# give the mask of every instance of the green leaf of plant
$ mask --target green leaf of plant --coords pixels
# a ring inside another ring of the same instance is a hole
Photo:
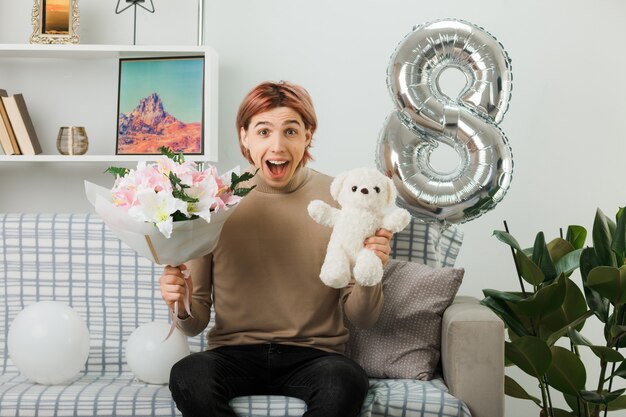
[[[553,417],[578,417],[577,415],[569,411],[553,407],[551,411]],[[540,417],[546,417],[544,412],[542,409],[540,412]],[[546,416],[549,417],[551,416]]]
[[[555,238],[547,244],[547,248],[551,258],[555,265],[557,261],[567,254],[575,250],[572,244],[566,240],[561,238]]]
[[[566,403],[572,409],[572,413],[577,417],[585,416],[584,409],[584,404],[582,400],[578,396],[574,395],[570,395],[565,393],[562,393]],[[578,413],[580,408],[580,414]]]
[[[613,304],[621,304],[626,303],[626,266],[622,266],[620,269],[613,267],[599,266],[590,271],[588,275],[586,285],[599,293],[603,297],[607,299]]]
[[[624,211],[624,207],[621,207],[616,215],[617,219],[616,229],[611,243],[611,248],[616,257],[617,266],[623,265],[626,254],[626,216],[622,215]]]
[[[516,251],[515,255],[517,259],[521,274],[523,279],[534,286],[540,285],[546,278],[544,274],[540,268],[525,254],[521,251]]]
[[[504,342],[504,355],[520,369],[530,375],[538,378],[542,377],[550,366],[552,359],[552,355],[548,346],[544,341],[534,336],[524,336],[512,342]]]
[[[586,402],[594,404],[607,405],[612,402],[618,399],[620,395],[626,391],[626,389],[620,389],[609,393],[606,389],[599,392],[595,391],[591,391],[583,390],[580,391],[580,397]]]
[[[546,340],[557,331],[569,325],[587,312],[587,306],[585,298],[580,289],[571,279],[565,277],[566,291],[564,301],[557,310],[545,316],[542,320],[539,327],[539,334],[542,339]],[[574,326],[577,330],[581,330],[584,324],[584,319]]]
[[[608,406],[608,411],[613,411],[622,410],[626,409],[626,396],[622,396],[609,403]]]
[[[603,361],[608,362],[620,362],[624,360],[624,357],[617,351],[608,347],[595,345],[576,330],[570,329],[568,334],[570,339],[573,344],[578,345],[586,346],[590,348],[595,355]]]
[[[608,323],[609,313],[609,308],[610,304],[608,299],[604,298],[596,291],[586,285],[589,272],[600,265],[599,260],[593,248],[585,248],[581,254],[580,261],[580,270],[583,283],[583,287],[587,303],[590,308],[598,318],[598,319],[604,323]]]
[[[611,249],[611,245],[613,236],[616,226],[600,209],[597,209],[596,215],[594,221],[592,234],[594,249],[600,262],[600,265],[607,266],[617,267],[617,264],[615,256]]]
[[[555,262],[555,268],[558,274],[564,274],[568,276],[575,270],[579,267],[580,261],[580,257],[583,250],[581,249],[576,249],[562,256],[559,260]]]
[[[561,392],[577,396],[580,390],[584,389],[586,381],[586,373],[585,366],[575,354],[566,349],[559,346],[551,346],[552,358],[552,362],[546,374],[549,385]]]
[[[509,330],[520,336],[525,336],[530,334],[526,327],[522,323],[516,314],[514,313],[506,302],[501,300],[495,299],[491,297],[487,297],[480,302],[489,308],[502,319]]]
[[[621,362],[624,360],[624,356],[616,350],[605,346],[600,346],[595,345],[590,347],[590,348],[598,358],[599,357],[602,361],[609,362]]]
[[[562,275],[559,279],[552,283],[541,288],[531,296],[517,303],[519,310],[528,316],[539,319],[559,309],[565,300],[566,290],[567,289],[565,280],[568,279]]]
[[[613,338],[621,337],[626,334],[626,326],[622,325],[612,325],[610,329],[610,336]]]
[[[536,403],[541,408],[541,401],[537,398],[531,395],[525,391],[523,387],[522,387],[514,380],[507,375],[505,375],[505,383],[504,390],[506,395],[516,398],[530,400]]]
[[[487,297],[491,297],[495,299],[512,302],[515,303],[520,301],[524,299],[524,298],[516,293],[510,292],[505,292],[493,289],[483,289],[483,294]]]
[[[572,244],[575,249],[579,249],[583,248],[587,235],[587,231],[584,227],[576,225],[569,225],[566,236],[566,240]]]
[[[620,377],[624,379],[626,379],[626,362],[622,362],[612,375],[614,377]]]
[[[546,343],[550,346],[554,345],[558,339],[568,334],[568,333],[571,328],[575,328],[585,321],[588,318],[594,314],[591,310],[587,310],[584,314],[573,321],[571,323],[555,332],[546,339]]]
[[[507,232],[499,230],[494,230],[493,235],[494,236],[499,240],[508,245],[519,251],[522,251],[522,249],[517,241],[512,235]]]
[[[554,264],[547,247],[544,234],[543,232],[539,232],[536,237],[533,248],[532,262],[539,267],[543,274],[545,281],[551,281],[558,276],[555,269]]]
[[[571,328],[569,329],[568,330],[568,336],[573,344],[579,346],[593,346],[593,343],[590,341],[577,331]]]

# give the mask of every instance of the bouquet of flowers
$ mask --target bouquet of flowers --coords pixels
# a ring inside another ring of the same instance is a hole
[[[203,256],[211,252],[217,244],[223,225],[241,199],[255,187],[245,188],[239,185],[256,175],[246,172],[239,176],[237,168],[219,177],[215,167],[209,165],[203,169],[195,162],[185,162],[183,154],[175,154],[170,148],[161,147],[162,155],[154,162],[140,161],[135,169],[112,167],[106,170],[116,176],[112,190],[85,181],[85,188],[88,199],[113,233],[139,254],[158,264],[177,266],[190,259]],[[176,303],[175,312],[170,335],[173,330],[178,312]],[[188,291],[184,305],[190,315]]]

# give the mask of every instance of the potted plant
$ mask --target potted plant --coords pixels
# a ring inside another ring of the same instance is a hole
[[[505,343],[505,363],[515,366],[538,380],[539,396],[532,395],[511,377],[505,376],[505,393],[510,396],[533,401],[540,409],[539,415],[543,417],[599,417],[613,411],[626,409],[626,389],[613,389],[614,379],[626,377],[626,361],[619,349],[626,347],[626,216],[622,215],[623,209],[618,210],[615,222],[598,209],[594,220],[592,234],[593,247],[585,247],[587,232],[583,226],[569,225],[565,238],[558,237],[547,242],[543,232],[537,233],[533,246],[524,249],[509,232],[505,222],[505,231],[494,231],[494,235],[501,241],[510,246],[518,275],[520,291],[483,290],[485,298],[481,301],[499,316],[507,327],[508,339]],[[599,360],[599,378],[596,382],[588,380],[585,365],[579,356],[582,349],[589,349]],[[588,340],[582,333],[586,320],[600,320],[604,327],[604,342],[599,344]],[[552,401],[555,391],[561,393],[571,410],[565,410],[554,407]],[[577,269],[580,273],[580,287],[571,276]]]

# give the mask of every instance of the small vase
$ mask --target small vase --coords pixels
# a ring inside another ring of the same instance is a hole
[[[84,127],[76,126],[66,126],[59,129],[56,146],[59,153],[65,155],[81,155],[86,153],[88,149],[88,138]]]

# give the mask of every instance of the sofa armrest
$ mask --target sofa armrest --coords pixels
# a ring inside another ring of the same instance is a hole
[[[451,306],[444,312],[442,326],[442,342],[441,357],[444,378],[451,394],[465,402],[469,408],[473,417],[504,417],[504,325],[500,318],[488,308],[480,304],[477,298],[462,296],[457,296]]]

